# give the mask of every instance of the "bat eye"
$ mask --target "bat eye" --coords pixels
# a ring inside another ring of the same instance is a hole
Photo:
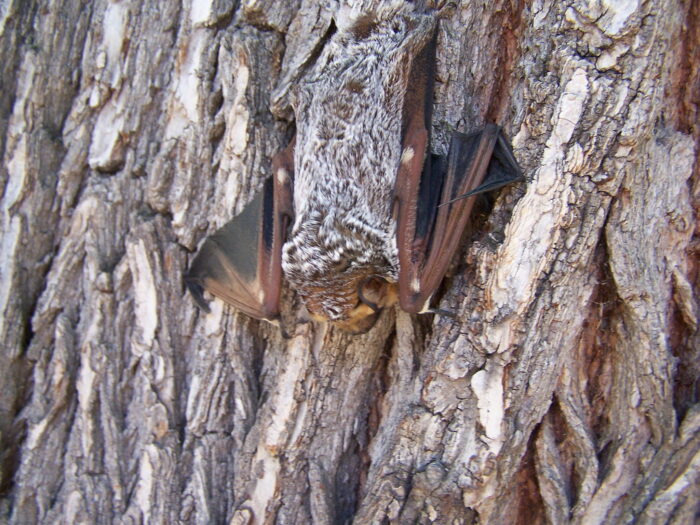
[[[333,270],[338,273],[342,273],[346,271],[350,266],[350,261],[349,261],[345,259],[339,261],[333,265]]]
[[[382,289],[387,282],[381,275],[371,275],[364,278],[359,282],[357,291],[360,301],[372,309],[376,313],[380,311],[381,309],[378,305],[382,297]]]

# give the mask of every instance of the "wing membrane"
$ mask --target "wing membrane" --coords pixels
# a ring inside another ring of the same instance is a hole
[[[196,301],[206,311],[210,311],[203,295],[204,290],[249,315],[258,319],[275,320],[279,315],[279,300],[281,288],[281,253],[292,211],[292,145],[274,158],[273,165],[274,176],[266,180],[262,191],[256,195],[243,211],[205,241],[190,267],[184,280]]]
[[[508,143],[498,126],[491,124],[472,134],[453,133],[445,169],[441,160],[427,153],[430,142],[430,105],[432,101],[432,87],[424,84],[432,82],[435,48],[433,40],[423,51],[413,64],[410,84],[412,91],[407,94],[404,115],[405,128],[402,147],[403,153],[397,175],[396,194],[398,209],[397,240],[399,260],[399,301],[402,309],[416,314],[429,309],[429,301],[439,286],[458,247],[460,239],[470,216],[476,194],[496,189],[513,181],[521,179],[522,175]]]

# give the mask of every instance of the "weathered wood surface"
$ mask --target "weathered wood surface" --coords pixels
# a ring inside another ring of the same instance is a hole
[[[294,326],[292,338],[214,303],[211,315],[200,312],[183,289],[181,277],[199,242],[242,208],[269,173],[271,157],[291,136],[289,91],[326,36],[340,6],[330,1],[175,2],[6,0],[0,3],[0,239],[0,448],[0,520],[15,523],[561,523],[694,523],[700,512],[700,448],[698,276],[700,6],[691,0],[585,0],[442,4],[438,46],[434,150],[444,151],[450,129],[469,130],[490,119],[505,126],[529,181],[501,192],[490,215],[480,217],[444,287],[441,307],[458,312],[457,318],[417,318],[388,310],[370,333],[360,337],[294,320],[298,308],[293,294],[285,294],[285,317]]]

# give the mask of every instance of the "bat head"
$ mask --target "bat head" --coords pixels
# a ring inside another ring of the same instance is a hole
[[[382,309],[397,302],[396,284],[388,282],[378,275],[357,275],[342,284],[338,283],[331,287],[313,287],[304,289],[300,294],[308,311],[314,319],[320,322],[330,322],[345,331],[355,334],[365,333],[373,327],[377,320]]]
[[[358,216],[356,209],[366,209],[365,205],[347,192],[342,197],[338,191],[322,205],[310,199],[311,206],[297,215],[295,227],[283,249],[282,264],[285,276],[290,285],[299,295],[311,316],[318,321],[329,321],[344,330],[354,333],[364,333],[374,325],[382,308],[395,302],[395,294],[384,277],[393,277],[386,253],[385,240],[375,232],[371,224],[374,218]],[[355,209],[346,209],[347,202],[351,203]]]

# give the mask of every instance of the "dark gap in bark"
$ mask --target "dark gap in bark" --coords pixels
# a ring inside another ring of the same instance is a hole
[[[677,361],[673,378],[673,403],[675,410],[677,422],[680,424],[690,408],[700,401],[700,343],[698,329],[694,330],[686,324],[676,302],[671,301],[671,315],[669,331],[669,345],[672,352]],[[694,290],[700,289],[700,281],[696,277]]]
[[[700,127],[697,122],[700,110],[700,45],[700,3],[694,0],[686,0],[682,2],[684,10],[684,24],[681,26],[673,55],[676,59],[672,65],[672,69],[666,94],[670,104],[670,108],[676,128],[684,133],[693,135],[696,141],[696,145],[700,145]],[[696,161],[699,161],[700,157],[696,157]]]
[[[674,55],[676,59],[674,63],[666,93],[672,120],[676,129],[693,137],[696,151],[700,151],[700,126],[697,121],[700,114],[700,48],[697,44],[700,39],[700,3],[686,0],[683,4],[685,12],[684,23],[681,28]],[[676,301],[672,301],[672,308],[669,331],[671,338],[668,345],[677,361],[674,378],[674,406],[678,423],[682,420],[690,407],[700,400],[700,329],[689,326],[684,319]],[[693,235],[687,248],[688,279],[692,286],[696,300],[700,295],[700,224],[697,220],[700,215],[700,155],[696,155],[693,173],[688,182],[690,197],[696,220]]]
[[[33,22],[38,6],[33,2],[16,2],[11,6],[17,8],[16,16],[10,16],[6,19],[3,33],[0,37],[0,48],[4,50],[0,74],[0,154],[4,159],[7,135],[6,129],[16,101],[16,88],[19,77],[17,73],[21,58],[27,47],[32,48],[36,46],[34,42],[34,26]]]
[[[238,10],[239,6],[239,2],[233,2],[233,5],[229,12],[219,16],[219,18],[215,20],[214,25],[213,23],[212,28],[219,31],[227,29],[230,25],[234,18],[234,17]]]
[[[367,470],[365,449],[358,440],[356,436],[349,448],[345,450],[339,461],[334,480],[334,498],[335,523],[340,525],[350,523],[355,514],[359,502],[361,481]]]
[[[316,61],[321,54],[325,46],[330,40],[336,32],[337,28],[334,20],[332,18],[327,29],[323,36],[318,40],[317,44],[309,54],[308,58],[305,62],[301,64],[297,73],[294,77],[295,80],[304,76],[306,72]]]
[[[359,460],[359,464],[355,498],[357,504],[365,494],[365,487],[371,464],[371,459],[369,453],[369,446],[373,441],[378,431],[383,419],[382,407],[386,393],[391,385],[391,379],[389,375],[389,365],[391,361],[391,353],[396,341],[396,333],[394,329],[385,342],[383,350],[378,359],[376,368],[369,386],[368,401],[368,408],[366,424],[366,435],[363,443],[360,443],[357,453]]]
[[[562,411],[559,400],[555,397],[549,411],[550,419],[554,433],[556,445],[560,455],[562,470],[562,474],[565,478],[565,490],[569,505],[572,506],[575,501],[575,488],[580,486],[580,478],[579,474],[576,470],[576,455],[578,452],[574,445],[569,446],[570,434],[570,428]]]
[[[264,390],[263,385],[264,378],[262,377],[264,365],[264,357],[269,348],[275,348],[279,347],[275,343],[258,331],[257,331],[253,338],[254,343],[248,348],[251,348],[250,363],[250,387],[253,391],[250,394],[251,398],[257,400],[257,404],[255,413],[250,415],[250,419],[246,434],[250,431],[257,417],[259,409],[264,405],[268,392]],[[256,325],[259,327],[266,322],[249,319],[247,323]],[[271,328],[277,329],[275,326]]]
[[[512,524],[516,525],[530,525],[538,523],[547,523],[544,502],[541,497],[535,464],[535,441],[536,437],[539,433],[539,424],[533,431],[530,436],[528,445],[525,454],[521,460],[519,469],[515,477],[516,502],[514,507],[515,511]],[[556,403],[553,403],[550,412],[554,409]]]
[[[488,108],[485,117],[487,122],[501,123],[505,111],[510,104],[510,94],[511,88],[508,81],[511,77],[514,65],[520,56],[520,45],[524,24],[522,24],[522,13],[526,3],[522,0],[517,0],[513,2],[504,2],[503,9],[495,11],[493,19],[493,27],[501,29],[501,35],[498,41],[497,59],[494,65],[494,89],[491,95]]]
[[[612,384],[612,361],[618,342],[612,325],[622,317],[621,303],[609,265],[605,228],[604,226],[593,260],[597,267],[598,284],[592,295],[590,313],[586,320],[584,329],[594,334],[589,347],[585,349],[584,367],[588,370],[588,380],[585,391],[590,407],[589,425],[594,433],[594,441],[598,444],[607,433],[611,423],[608,418],[609,401]]]
[[[26,422],[21,419],[10,422],[9,416],[6,424],[0,424],[0,458],[0,492],[0,497],[9,497],[15,485],[14,478],[20,465],[21,455],[19,451],[19,444],[23,443],[26,437],[27,429]],[[5,373],[12,373],[12,370]]]
[[[395,342],[396,335],[393,331],[386,341],[382,352],[379,357],[377,367],[373,376],[373,380],[370,384],[370,392],[368,398],[370,401],[367,423],[367,442],[370,443],[375,436],[381,423],[382,419],[381,407],[385,396],[390,386],[390,378],[388,374],[388,366],[391,360],[391,351]]]

